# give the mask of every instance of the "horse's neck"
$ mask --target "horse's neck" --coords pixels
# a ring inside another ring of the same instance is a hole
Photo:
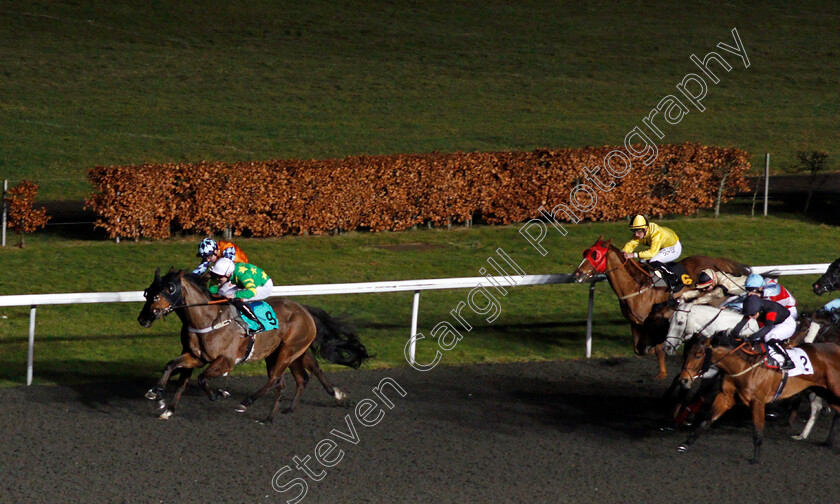
[[[719,368],[725,373],[730,376],[735,375],[745,370],[752,365],[746,357],[739,352],[727,347],[712,347],[712,363]]]
[[[220,315],[220,305],[205,305],[211,299],[196,286],[192,284],[189,280],[182,278],[182,298],[185,305],[193,305],[182,310],[183,314],[182,319],[184,323],[196,328],[201,328],[210,326]]]
[[[611,286],[616,293],[621,296],[638,291],[646,282],[641,282],[637,280],[631,272],[630,268],[636,267],[630,264],[630,260],[625,261],[623,257],[615,249],[610,249],[607,258],[607,268],[606,275]]]

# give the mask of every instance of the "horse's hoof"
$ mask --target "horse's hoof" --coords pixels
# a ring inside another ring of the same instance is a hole
[[[676,428],[672,425],[665,425],[659,427],[659,431],[662,432],[675,432]]]
[[[155,390],[154,389],[150,389],[146,392],[145,397],[150,400],[154,400],[158,398],[158,396]]]
[[[294,410],[291,408],[287,408],[283,410],[282,409],[282,414],[289,414],[293,413]]]
[[[793,439],[799,441],[807,439],[801,435],[794,435],[790,437]]]
[[[219,393],[223,399],[229,398],[231,394],[228,391],[219,389]]]
[[[688,445],[684,443],[678,445],[677,450],[680,453],[684,453],[688,451]]]
[[[273,419],[267,417],[267,418],[255,421],[258,423],[264,426],[271,426],[273,423]]]
[[[246,411],[248,407],[242,404],[240,404],[236,406],[234,410],[236,412],[242,413]]]
[[[173,415],[173,411],[168,409],[159,415],[159,419],[163,420],[167,420]]]
[[[340,402],[340,401],[344,400],[347,396],[348,395],[338,389],[334,389],[334,396],[336,400]]]
[[[165,410],[167,406],[165,400],[161,399],[157,401],[156,405],[158,410]]]
[[[660,372],[653,378],[656,380],[663,380],[668,377],[666,372]]]
[[[752,459],[749,459],[749,464],[754,465],[759,464],[759,460],[754,458],[750,458]]]

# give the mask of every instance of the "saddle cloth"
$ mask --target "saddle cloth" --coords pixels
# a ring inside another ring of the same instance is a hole
[[[260,320],[267,331],[279,328],[276,315],[272,307],[267,303],[263,301],[252,302],[246,303]],[[249,326],[253,331],[258,329],[256,322],[252,321],[250,317],[244,316],[242,318]]]
[[[792,348],[787,350],[787,353],[795,365],[794,369],[788,371],[788,376],[795,376],[814,373],[813,367],[807,354],[802,348]]]

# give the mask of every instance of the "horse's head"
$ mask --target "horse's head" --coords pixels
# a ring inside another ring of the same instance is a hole
[[[840,289],[840,257],[830,264],[827,270],[813,285],[813,290],[816,295],[821,295],[825,293]]]
[[[708,339],[700,337],[694,339],[692,343],[688,345],[684,353],[684,362],[679,377],[679,383],[685,389],[690,389],[695,380],[699,378],[709,370],[712,362],[712,348]]]
[[[610,250],[610,246],[611,240],[603,241],[603,235],[594,244],[583,252],[584,259],[574,272],[575,281],[579,283],[583,282],[598,274],[604,273],[607,268],[607,256]]]
[[[669,355],[674,355],[677,349],[686,339],[686,334],[692,334],[693,327],[689,327],[691,307],[681,307],[668,310],[671,311],[670,322],[668,332],[662,349]]]
[[[163,318],[174,310],[177,305],[183,304],[180,274],[172,270],[163,277],[160,276],[160,268],[157,268],[153,282],[144,292],[146,302],[138,317],[138,322],[144,327],[150,327],[154,321]]]

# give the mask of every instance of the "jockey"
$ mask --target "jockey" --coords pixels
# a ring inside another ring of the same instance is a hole
[[[745,282],[748,277],[728,274],[720,271],[715,271],[709,268],[701,271],[695,283],[695,289],[682,294],[681,299],[685,301],[689,301],[694,300],[694,304],[707,304],[719,298],[746,294]]]
[[[840,297],[828,303],[822,307],[816,312],[819,314],[831,318],[834,324],[840,324]]]
[[[199,243],[197,257],[201,258],[203,262],[192,272],[200,276],[218,259],[224,257],[230,259],[236,263],[249,263],[248,259],[245,253],[237,246],[233,243],[224,241],[217,242],[213,239],[208,237],[204,239]]]
[[[265,330],[264,326],[244,300],[255,301],[265,299],[270,296],[273,288],[273,281],[261,268],[247,263],[234,264],[233,260],[226,258],[219,258],[210,269],[211,278],[215,281],[208,288],[211,294],[217,294],[228,299],[242,313],[258,323],[259,329],[253,332],[248,331],[248,337]]]
[[[776,302],[780,304],[789,310],[794,320],[798,319],[798,311],[796,307],[796,300],[787,289],[782,286],[773,278],[765,278],[757,274],[750,274],[745,283],[745,287],[748,292],[758,291],[764,299]]]
[[[777,355],[782,357],[783,361],[780,366],[783,370],[793,369],[794,364],[788,355],[781,342],[790,338],[795,332],[796,324],[788,309],[777,302],[762,298],[758,292],[753,291],[747,295],[742,311],[744,317],[732,330],[732,334],[738,335],[749,319],[756,319],[762,327],[755,333],[749,336],[750,341],[758,341],[762,339]],[[777,357],[772,356],[778,361]]]
[[[682,253],[682,247],[678,237],[674,231],[669,228],[650,222],[642,215],[636,215],[631,223],[630,228],[633,232],[633,239],[626,243],[622,249],[625,259],[638,258],[644,261],[648,261],[650,266],[661,272],[663,278],[674,291],[679,290],[684,285],[676,275],[664,265],[664,263],[676,261]],[[646,245],[650,248],[639,253],[633,251],[640,245]]]

